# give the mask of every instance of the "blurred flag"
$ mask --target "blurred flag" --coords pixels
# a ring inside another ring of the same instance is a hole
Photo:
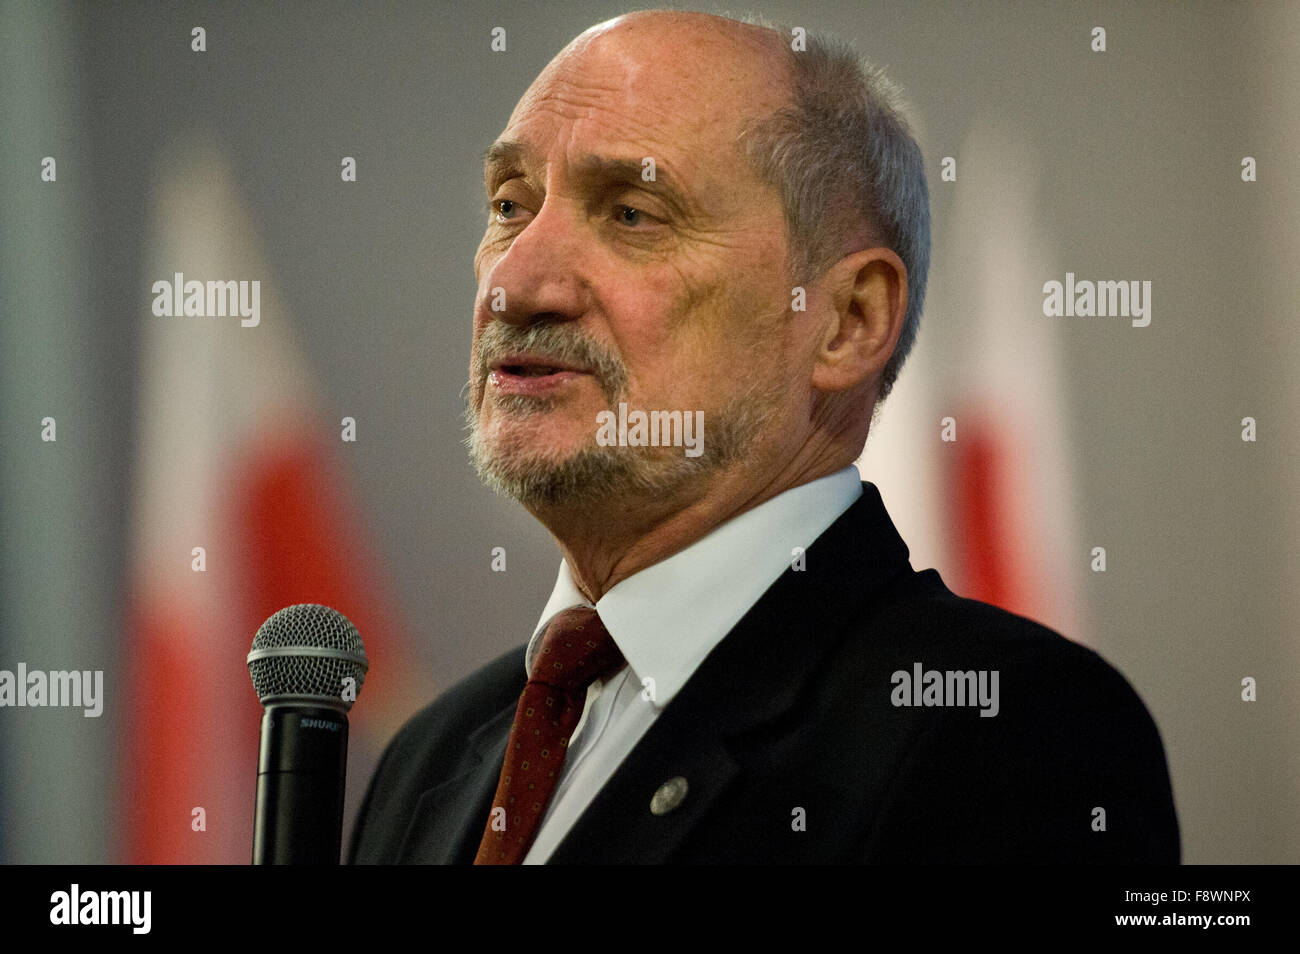
[[[1080,642],[1089,641],[1080,605],[1079,580],[1088,569],[1089,551],[1080,545],[1061,352],[1062,320],[1042,315],[1042,283],[1064,278],[1065,267],[1055,260],[1048,232],[1042,229],[1034,191],[1040,181],[1033,151],[1015,130],[978,125],[958,154],[958,181],[931,184],[932,195],[950,189],[951,213],[936,235],[931,278],[918,344],[873,430],[858,465],[865,478],[877,483],[919,570],[934,566],[955,593],[991,603],[1041,622]],[[954,421],[956,441],[941,441],[946,417]]]
[[[161,165],[140,306],[144,323],[132,552],[132,595],[125,652],[133,663],[123,776],[129,822],[121,856],[127,863],[249,863],[260,712],[244,660],[259,624],[284,605],[309,602],[331,605],[352,620],[362,634],[372,668],[351,719],[347,822],[351,817],[380,748],[428,692],[415,677],[414,658],[379,587],[381,576],[345,476],[347,456],[362,445],[340,441],[342,413],[321,404],[292,333],[290,319],[230,173],[213,143],[193,141],[178,146]],[[260,281],[259,322],[246,328],[238,315],[159,317],[152,312],[154,281],[173,282],[177,272],[186,280]]]

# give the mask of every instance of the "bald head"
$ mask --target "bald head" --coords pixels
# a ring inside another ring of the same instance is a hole
[[[791,100],[789,52],[778,35],[767,29],[705,13],[670,11],[638,11],[597,24],[580,34],[553,58],[522,97],[511,116],[511,123],[537,103],[538,98],[559,90],[576,109],[586,102],[583,89],[625,90],[628,107],[648,118],[678,117],[681,129],[694,135],[711,129],[717,144],[728,144],[739,150],[738,138],[753,121],[769,115]],[[720,160],[734,157],[714,154]]]
[[[788,49],[779,34],[768,28],[712,14],[688,11],[650,10],[629,13],[592,26],[569,43],[555,59],[589,48],[593,44],[611,40],[626,44],[625,48],[634,53],[638,48],[661,66],[696,66],[702,76],[715,83],[744,76],[757,79],[762,86],[770,86],[774,71],[785,69]]]

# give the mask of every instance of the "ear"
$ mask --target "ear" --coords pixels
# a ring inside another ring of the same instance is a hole
[[[829,294],[831,311],[814,357],[812,383],[815,388],[825,391],[849,390],[880,377],[900,337],[907,306],[907,270],[899,256],[888,248],[879,247],[862,250],[846,256],[826,271],[823,282]]]

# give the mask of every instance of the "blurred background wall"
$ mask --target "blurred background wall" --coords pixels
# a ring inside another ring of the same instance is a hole
[[[104,711],[0,708],[0,858],[10,862],[245,861],[259,708],[241,663],[257,623],[284,602],[329,602],[358,621],[375,665],[353,716],[348,822],[385,740],[424,701],[529,635],[559,566],[550,537],[521,509],[479,486],[460,444],[474,282],[470,263],[484,224],[480,157],[541,67],[577,32],[632,8],[616,3],[76,4],[6,2],[0,8],[0,429],[0,668],[104,670]],[[1157,719],[1170,761],[1188,863],[1297,862],[1300,848],[1296,618],[1300,618],[1300,453],[1296,263],[1300,261],[1300,5],[1276,3],[819,3],[729,8],[843,36],[884,66],[905,91],[931,182],[934,252],[921,338],[859,466],[881,489],[919,568],[935,565],[958,593],[995,599],[1097,649],[1129,678]],[[262,322],[154,316],[152,284],[179,269],[193,278],[261,279]],[[1044,318],[1042,284],[1080,278],[1152,282],[1152,320]],[[1002,461],[1003,532],[973,545],[959,498],[983,456]],[[1018,567],[1017,586],[977,577],[981,557]],[[950,414],[973,440],[940,443],[940,419]],[[1242,702],[1242,678],[1258,679],[1258,702]],[[340,180],[342,157],[356,158],[357,182]],[[1258,161],[1258,182],[1241,181],[1244,156]],[[507,50],[490,50],[492,28],[506,28]],[[507,572],[490,569],[495,546],[507,549]],[[955,158],[957,181],[941,181],[942,157]],[[340,441],[342,418],[356,419],[356,441]],[[1091,50],[1093,27],[1106,28],[1106,52]],[[1258,440],[1240,439],[1245,416],[1257,420]],[[1106,547],[1106,572],[1091,570],[1095,546]],[[56,180],[42,181],[44,157],[56,158]],[[192,808],[206,807],[206,830],[194,830]],[[194,27],[205,30],[206,51],[192,51]]]

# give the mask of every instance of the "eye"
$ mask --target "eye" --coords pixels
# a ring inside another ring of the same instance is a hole
[[[490,206],[498,221],[504,222],[510,220],[517,209],[517,203],[513,200],[505,199],[491,201]]]
[[[619,223],[630,226],[636,226],[642,224],[642,218],[650,218],[645,213],[638,209],[624,205],[620,205],[615,207],[617,216]]]

